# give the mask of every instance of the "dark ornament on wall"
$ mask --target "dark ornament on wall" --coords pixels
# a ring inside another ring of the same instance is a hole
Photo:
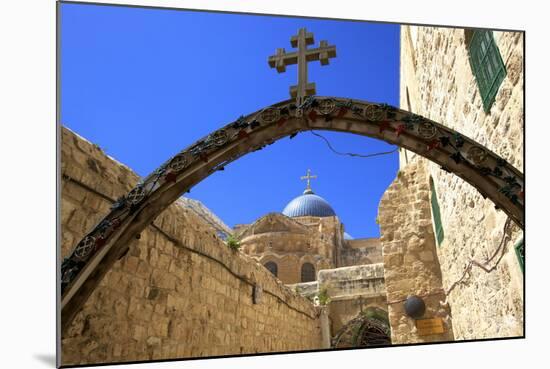
[[[419,318],[423,316],[425,312],[425,304],[423,300],[419,297],[417,296],[409,296],[406,300],[404,304],[405,313],[410,317],[415,319]]]

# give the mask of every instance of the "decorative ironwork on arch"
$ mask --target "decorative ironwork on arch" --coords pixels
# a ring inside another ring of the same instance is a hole
[[[480,193],[491,200],[522,228],[524,223],[524,181],[521,173],[504,160],[489,150],[459,133],[424,117],[384,104],[378,104],[342,98],[309,96],[298,107],[294,100],[286,100],[240,118],[199,140],[164,163],[112,206],[111,210],[74,248],[71,254],[63,260],[61,268],[62,314],[62,328],[66,329],[74,316],[115,261],[126,251],[129,241],[135,237],[167,207],[192,187],[214,172],[242,156],[261,149],[286,136],[293,137],[300,132],[310,130],[328,130],[353,133],[380,139],[414,152],[440,165],[442,169],[454,173],[477,188]]]

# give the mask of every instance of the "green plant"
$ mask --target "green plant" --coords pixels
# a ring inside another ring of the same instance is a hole
[[[380,220],[378,215],[375,220],[376,224],[379,225],[380,224]]]
[[[233,235],[229,235],[226,240],[226,243],[230,249],[237,251],[240,247],[240,243],[238,239],[236,239]]]
[[[330,297],[329,297],[327,289],[325,288],[320,291],[317,296],[319,301],[319,304],[322,305],[327,305],[330,301]]]

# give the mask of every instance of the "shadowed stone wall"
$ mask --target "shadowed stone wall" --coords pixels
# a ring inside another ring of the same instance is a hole
[[[63,365],[238,354],[264,352],[317,349],[322,347],[319,314],[310,302],[283,285],[262,266],[246,255],[230,250],[221,240],[217,231],[204,218],[204,208],[197,212],[190,202],[177,201],[165,211],[135,240],[129,246],[129,251],[110,270],[73,321],[62,341],[62,361]],[[61,255],[67,256],[76,242],[107,213],[113,200],[129,191],[139,179],[130,169],[108,157],[99,148],[62,127],[62,166],[61,212],[62,236]],[[253,302],[254,285],[260,286],[262,290],[258,303]]]
[[[442,170],[435,164],[427,162],[428,171],[433,180],[441,213],[441,221],[444,232],[444,240],[436,249],[441,266],[443,287],[449,292],[448,301],[453,311],[453,328],[456,339],[474,339],[523,335],[523,274],[513,246],[524,234],[513,224],[505,228],[507,216],[494,208],[494,204],[480,195],[477,190],[456,176]],[[403,26],[401,30],[401,87],[400,106],[448,126],[477,141],[505,159],[523,172],[523,34],[519,32],[492,32],[506,69],[506,75],[489,112],[484,111],[478,87],[471,68],[463,29]],[[426,161],[402,149],[399,161],[403,170],[415,160]],[[487,272],[471,262],[479,262],[492,272]]]

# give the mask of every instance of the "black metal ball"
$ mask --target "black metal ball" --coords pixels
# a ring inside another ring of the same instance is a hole
[[[425,312],[425,304],[423,300],[419,297],[417,296],[409,296],[406,300],[404,304],[405,313],[412,318],[419,318],[423,316]]]

